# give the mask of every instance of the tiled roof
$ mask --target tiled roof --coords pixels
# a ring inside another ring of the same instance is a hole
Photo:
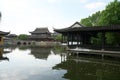
[[[37,28],[32,32],[29,33],[50,33],[48,29],[49,28]]]
[[[10,34],[5,37],[11,38],[16,37],[18,36],[15,34]]]
[[[6,32],[0,31],[0,35],[7,35],[11,32]]]
[[[99,31],[97,32],[106,31],[120,31],[120,25],[112,25],[108,26],[98,26],[84,27],[85,26],[81,27],[72,27],[74,28],[70,27],[62,29],[55,29],[54,31],[61,33],[70,32],[82,31],[86,32],[87,31],[97,31],[95,32]],[[75,25],[75,24],[74,23],[74,25]]]

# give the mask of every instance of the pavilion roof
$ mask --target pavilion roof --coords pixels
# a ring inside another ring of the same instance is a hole
[[[73,32],[77,32],[82,31],[80,32],[84,31],[82,32],[92,31],[96,32],[107,31],[120,31],[120,25],[116,25],[104,26],[95,26],[87,27],[79,25],[82,27],[74,27],[72,26],[76,24],[75,22],[73,25],[67,28],[61,29],[55,29],[53,30],[59,33]],[[77,24],[78,24],[78,23],[77,22]]]
[[[49,28],[37,28],[32,32],[29,33],[50,33],[48,29]]]
[[[7,35],[11,32],[6,32],[0,31],[0,35]]]
[[[18,36],[15,34],[10,34],[5,37],[11,38],[16,37]]]

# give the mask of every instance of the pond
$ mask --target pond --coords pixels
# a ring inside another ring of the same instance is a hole
[[[100,56],[86,55],[81,55],[77,56],[70,53],[64,51],[60,48],[22,48],[16,47],[18,48],[0,48],[0,80],[120,80],[120,59],[111,57],[101,58]]]

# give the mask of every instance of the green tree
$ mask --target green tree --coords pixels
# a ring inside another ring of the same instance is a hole
[[[120,24],[120,8],[119,10],[120,6],[120,1],[116,0],[113,1],[115,2],[111,2],[106,6],[105,10],[102,11],[99,21],[99,25],[103,26],[104,25],[108,25],[106,26],[110,25],[113,25]]]
[[[105,10],[96,12],[97,13],[93,14],[87,18],[83,19],[82,18],[80,23],[83,25],[88,26],[88,27],[92,25],[93,26],[105,26],[116,25],[120,25],[120,8],[119,10],[120,6],[120,1],[116,0],[112,1],[114,2],[110,2],[106,7]],[[119,37],[120,33],[116,32],[117,33],[113,33],[107,32],[106,35],[106,40],[107,44],[112,45],[119,45],[116,43],[119,43],[120,45],[120,38]],[[97,44],[101,42],[101,38],[102,38],[100,33],[98,33],[98,36],[96,38],[94,37],[91,38],[91,42]]]
[[[105,26],[116,25],[120,25],[120,8],[119,10],[120,6],[120,1],[116,0],[114,0],[114,1],[110,3],[106,6],[105,10],[102,11],[100,18],[98,22],[100,26],[107,25]],[[120,43],[120,39],[118,38],[120,34],[120,33],[112,33],[108,32],[107,34],[106,32],[106,40],[107,44],[113,45],[114,44],[118,45],[116,44],[119,43]]]
[[[100,25],[98,23],[98,22],[100,18],[101,14],[101,12],[99,11],[93,14],[87,18],[83,19],[81,19],[80,23],[83,25],[87,27],[89,27],[94,26],[92,27]],[[91,37],[91,43],[95,45],[97,45],[101,44],[101,36],[102,36],[100,32],[99,34],[98,32],[97,37]]]
[[[80,23],[85,26],[89,27],[90,26],[97,26],[98,25],[98,21],[100,17],[101,13],[99,10],[98,12],[97,12],[93,14],[87,18],[83,19],[81,19]]]
[[[81,19],[81,22],[80,22],[82,25],[87,27],[92,26],[92,24],[90,20],[90,18],[84,18],[86,19]]]
[[[60,34],[56,36],[55,35],[55,40],[60,41],[62,41],[62,35]]]
[[[20,34],[18,37],[19,40],[28,40],[28,38],[29,36],[25,34]]]
[[[92,26],[98,26],[99,25],[98,22],[101,15],[101,12],[99,11],[97,12],[90,17],[92,24]]]

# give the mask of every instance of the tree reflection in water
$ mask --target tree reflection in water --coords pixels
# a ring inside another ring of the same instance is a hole
[[[97,58],[97,56],[91,57],[93,56],[87,55],[80,55],[76,57],[76,56],[71,55],[67,55],[66,58],[66,60],[65,61],[61,61],[61,63],[56,65],[56,66],[53,67],[53,69],[62,70],[67,70],[67,73],[62,77],[70,80],[120,80],[120,58],[117,58],[117,61],[114,61],[112,57],[110,61],[110,59]]]
[[[118,57],[113,57],[103,56],[105,57],[100,56],[86,55],[87,54],[74,55],[70,53],[65,52],[64,49],[65,48],[54,47],[56,48],[43,48],[37,47],[39,48],[22,48],[13,50],[13,53],[8,56],[11,59],[11,62],[12,63],[7,63],[8,64],[7,66],[12,67],[10,68],[9,68],[9,72],[13,71],[14,71],[13,74],[15,74],[15,72],[18,68],[18,64],[21,71],[18,73],[21,75],[26,75],[29,79],[26,80],[52,80],[55,78],[58,80],[120,80],[120,75],[119,77],[120,71],[120,58]],[[29,77],[30,70],[36,71],[38,73],[32,76],[30,75]],[[1,54],[0,53],[0,58],[3,59],[5,55]],[[20,63],[23,63],[23,61],[25,65],[23,67]],[[1,53],[5,52],[3,51],[5,50],[1,49]],[[7,65],[4,63],[1,65],[5,66]],[[5,71],[4,67],[2,67],[3,71]],[[11,68],[14,67],[14,70],[11,70]],[[40,60],[34,60],[35,58]],[[7,69],[5,73],[7,73],[8,71]],[[24,71],[27,71],[27,73],[25,72],[24,74]],[[24,51],[21,52],[21,50],[22,50]],[[29,50],[28,51],[28,52],[25,51]],[[20,53],[16,53],[19,52],[20,51]],[[12,60],[16,60],[14,61],[12,61]],[[12,76],[8,77],[10,78]],[[22,66],[22,68],[20,67]]]

